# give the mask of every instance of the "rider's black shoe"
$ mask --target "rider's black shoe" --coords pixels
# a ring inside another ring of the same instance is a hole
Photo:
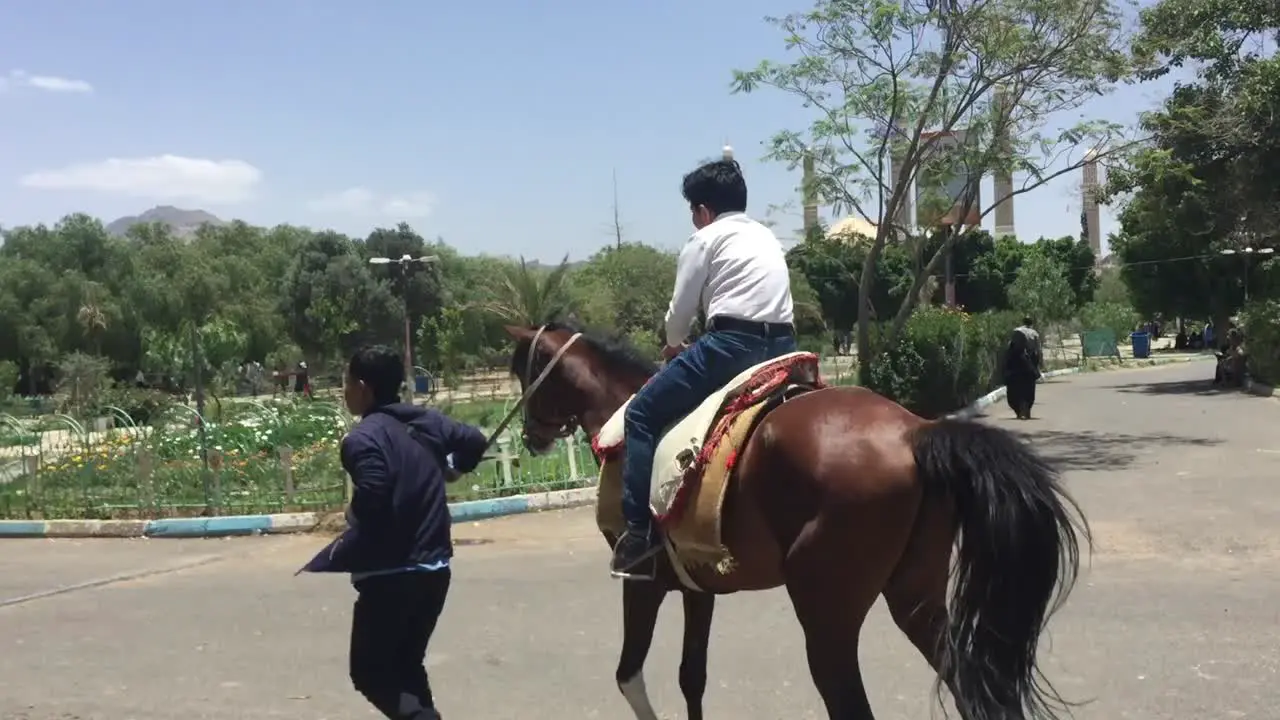
[[[629,523],[627,529],[617,541],[614,547],[614,556],[610,565],[613,576],[628,579],[653,579],[652,563],[648,562],[661,550],[661,545],[655,537],[650,526]]]

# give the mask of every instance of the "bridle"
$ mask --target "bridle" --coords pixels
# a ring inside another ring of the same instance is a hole
[[[503,420],[487,439],[486,449],[492,446],[514,418],[517,412],[521,413],[523,424],[527,428],[531,425],[543,429],[552,428],[552,439],[568,438],[580,425],[578,416],[571,416],[558,423],[546,423],[531,416],[528,407],[529,400],[574,343],[582,336],[582,332],[576,332],[562,345],[556,351],[534,381],[530,382],[515,405],[508,412]],[[525,379],[533,377],[534,363],[539,342],[548,326],[544,325],[539,327],[530,343],[526,360],[526,368]]]

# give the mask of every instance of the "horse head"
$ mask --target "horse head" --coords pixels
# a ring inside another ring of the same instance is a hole
[[[558,439],[568,437],[580,428],[593,437],[620,406],[656,371],[656,365],[621,341],[606,338],[564,323],[551,323],[541,326],[506,326],[505,330],[515,342],[510,369],[521,385],[522,394],[523,444],[533,455],[548,452]]]

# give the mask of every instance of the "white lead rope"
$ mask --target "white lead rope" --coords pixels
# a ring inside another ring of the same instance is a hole
[[[487,440],[485,448],[486,452],[494,444],[501,433],[505,430],[517,413],[526,407],[527,401],[545,380],[567,351],[583,333],[579,332],[573,335],[556,351],[551,360],[538,376],[525,390],[517,402],[511,409],[499,425],[491,434]],[[532,372],[533,364],[539,341],[547,326],[543,325],[538,330],[530,344],[526,365],[526,380]]]

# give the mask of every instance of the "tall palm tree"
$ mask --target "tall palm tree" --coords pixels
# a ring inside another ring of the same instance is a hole
[[[518,265],[512,264],[504,268],[496,289],[499,298],[485,304],[486,310],[507,322],[525,325],[540,325],[564,317],[569,309],[568,289],[569,263],[567,254],[559,264],[548,272],[536,267],[531,267],[522,256]]]

